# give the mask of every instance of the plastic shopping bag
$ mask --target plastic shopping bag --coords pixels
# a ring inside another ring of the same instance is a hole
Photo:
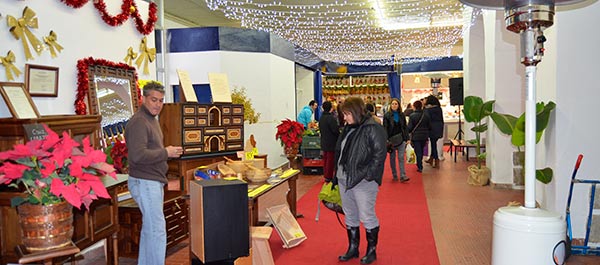
[[[406,160],[408,164],[416,164],[416,155],[413,147],[411,146],[413,145],[407,145],[405,150]]]

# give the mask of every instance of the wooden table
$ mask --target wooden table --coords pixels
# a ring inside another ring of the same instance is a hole
[[[259,226],[259,218],[258,214],[259,208],[259,198],[264,195],[268,193],[280,185],[287,183],[289,188],[286,194],[286,198],[291,212],[295,217],[302,217],[302,215],[297,213],[296,203],[297,197],[297,181],[300,170],[294,170],[288,177],[282,178],[282,180],[276,183],[270,184],[262,184],[265,185],[269,185],[268,187],[261,191],[254,194],[250,190],[248,198],[249,216],[250,226]],[[262,185],[254,189],[256,190],[261,189]]]
[[[451,156],[452,155],[454,151],[454,162],[457,162],[457,154],[460,150],[462,153],[464,157],[465,154],[465,150],[466,152],[467,161],[469,158],[469,149],[474,148],[476,148],[476,146],[477,145],[468,143],[464,140],[460,140],[453,139],[451,142],[449,150]],[[485,144],[482,143],[480,146],[481,149],[485,149]]]

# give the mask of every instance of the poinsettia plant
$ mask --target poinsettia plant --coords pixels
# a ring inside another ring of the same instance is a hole
[[[12,199],[11,204],[15,206],[27,202],[33,204],[50,205],[66,201],[78,209],[84,204],[88,210],[93,200],[100,198],[111,198],[99,177],[108,175],[116,178],[114,168],[105,162],[107,156],[100,150],[94,150],[90,144],[89,137],[84,138],[81,144],[71,138],[67,132],[63,132],[61,137],[45,125],[44,126],[48,134],[43,140],[30,140],[25,144],[18,144],[11,150],[0,153],[0,184],[18,188],[23,187],[28,195],[26,198],[18,197]]]
[[[282,146],[286,148],[296,147],[297,148],[302,141],[302,137],[304,130],[304,124],[288,119],[286,119],[281,121],[281,122],[277,127],[276,139],[279,139]]]
[[[117,139],[110,145],[105,149],[106,159],[107,163],[113,165],[115,169],[118,173],[126,173],[128,168],[128,158],[127,160],[128,151],[127,147],[124,141],[121,141]]]

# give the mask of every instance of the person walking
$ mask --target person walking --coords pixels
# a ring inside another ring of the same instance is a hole
[[[165,92],[163,86],[156,82],[150,82],[144,86],[143,91],[142,105],[127,123],[125,130],[125,136],[128,153],[129,170],[128,187],[133,198],[138,205],[142,215],[142,221],[139,245],[138,265],[164,265],[166,256],[166,224],[163,211],[164,191],[164,185],[168,182],[166,176],[168,167],[167,158],[179,157],[182,153],[182,148],[178,146],[163,146],[163,135],[158,121],[156,117],[162,110]]]
[[[324,178],[326,182],[332,181],[334,172],[335,160],[334,162],[335,152],[335,148],[338,137],[340,133],[339,125],[336,117],[332,113],[332,102],[327,101],[322,104],[323,112],[322,116],[320,117],[319,124],[320,137],[321,149],[323,153],[323,164],[324,162],[323,170]]]
[[[336,176],[333,180],[333,185],[339,185],[349,244],[346,253],[338,257],[339,261],[346,261],[359,257],[359,228],[361,222],[366,230],[367,247],[366,255],[361,258],[361,264],[369,264],[377,259],[376,250],[380,225],[375,209],[376,200],[382,180],[386,155],[386,134],[384,128],[374,120],[366,110],[364,101],[357,97],[350,97],[344,101],[341,109],[346,125],[337,141],[335,157],[336,165]]]
[[[397,181],[398,177],[396,165],[396,161],[398,161],[400,172],[400,181],[403,182],[410,180],[407,176],[405,168],[405,161],[404,159],[406,144],[409,139],[409,135],[406,122],[406,118],[400,108],[400,100],[392,97],[389,110],[384,114],[383,125],[387,134],[387,139],[388,151],[390,154],[390,165],[393,177],[393,181]]]
[[[428,115],[423,110],[423,104],[419,99],[413,103],[414,112],[409,116],[408,126],[408,130],[410,133],[410,144],[412,144],[414,148],[416,156],[417,171],[422,173],[423,167],[423,155],[427,140],[429,136],[430,124],[430,119]]]
[[[437,97],[433,95],[431,95],[426,98],[425,103],[425,111],[430,118],[431,128],[429,132],[430,152],[429,159],[425,161],[430,164],[434,168],[439,167],[439,161],[440,161],[438,152],[437,143],[438,139],[443,138],[444,122],[443,115],[440,103]]]

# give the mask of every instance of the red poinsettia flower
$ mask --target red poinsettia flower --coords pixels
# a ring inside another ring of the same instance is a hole
[[[82,204],[88,208],[92,201],[98,198],[111,198],[99,177],[108,176],[116,177],[113,167],[105,163],[106,157],[102,151],[93,149],[87,137],[83,140],[81,144],[74,140],[65,132],[60,136],[44,125],[48,134],[44,140],[33,140],[23,144],[15,145],[14,149],[0,153],[0,184],[7,184],[13,187],[23,187],[29,195],[26,200],[20,197],[13,199],[13,206],[25,202],[34,204],[51,205],[65,200],[80,210]]]
[[[275,137],[281,141],[281,145],[286,148],[294,147],[298,147],[302,140],[302,135],[304,131],[304,127],[303,124],[289,119],[281,120],[281,123],[277,127],[277,132]]]
[[[113,165],[117,172],[122,173],[127,172],[128,166],[128,159],[127,161],[128,150],[126,145],[124,141],[116,140],[105,150],[105,154],[107,154],[107,162]]]

